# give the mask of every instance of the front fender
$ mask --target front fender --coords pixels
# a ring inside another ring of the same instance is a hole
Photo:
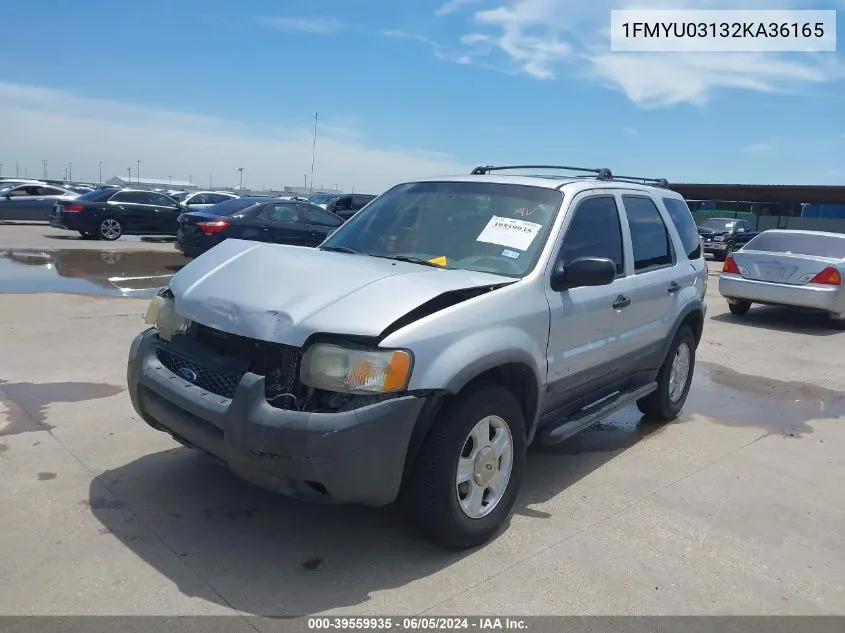
[[[476,332],[464,337],[445,347],[432,358],[428,359],[419,377],[412,378],[412,388],[417,389],[444,389],[450,393],[457,393],[470,381],[486,371],[498,366],[511,363],[520,363],[528,367],[533,374],[539,388],[545,382],[546,370],[545,354],[536,341],[521,329],[510,327],[500,327]]]

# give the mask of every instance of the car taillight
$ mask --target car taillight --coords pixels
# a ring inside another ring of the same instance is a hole
[[[73,203],[65,206],[63,209],[66,213],[67,212],[73,213],[82,211],[86,208],[83,204]]]
[[[225,221],[208,221],[204,222],[198,222],[197,225],[202,231],[205,234],[211,234],[216,233],[228,227],[229,223]]]
[[[740,274],[740,270],[735,262],[734,258],[729,256],[726,259],[724,263],[722,272],[730,274]]]
[[[841,285],[842,281],[842,276],[836,268],[831,267],[827,267],[811,279],[809,283],[828,285]]]

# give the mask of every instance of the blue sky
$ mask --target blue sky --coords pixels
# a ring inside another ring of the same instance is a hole
[[[71,161],[75,178],[98,179],[98,162],[103,161],[103,178],[124,174],[141,160],[141,176],[183,179],[219,186],[237,184],[236,167],[244,167],[244,183],[254,187],[302,184],[310,171],[314,113],[319,112],[315,184],[376,193],[402,179],[462,171],[481,163],[553,162],[611,167],[615,172],[688,181],[771,183],[842,183],[845,179],[845,61],[843,54],[635,54],[609,53],[609,10],[632,5],[604,0],[295,0],[236,2],[232,0],[61,3],[34,0],[6,5],[0,18],[7,27],[0,41],[0,157],[4,175],[42,174],[42,160],[48,160],[49,175],[56,178]],[[845,8],[845,1],[749,0],[745,2],[665,0],[635,4],[665,8]],[[837,39],[845,35],[840,12]]]

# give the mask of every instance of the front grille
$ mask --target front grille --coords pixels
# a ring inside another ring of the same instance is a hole
[[[204,367],[163,347],[158,347],[156,351],[157,358],[168,370],[207,391],[229,399],[233,398],[236,389],[242,376]]]
[[[189,332],[191,338],[218,353],[244,360],[249,361],[249,371],[265,377],[265,396],[273,406],[285,409],[295,409],[304,397],[307,389],[299,382],[299,371],[302,354],[299,348],[281,344],[261,341],[224,332],[194,322]]]

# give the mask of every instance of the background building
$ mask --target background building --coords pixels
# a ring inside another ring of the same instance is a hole
[[[163,179],[159,178],[126,178],[116,176],[106,181],[106,184],[121,187],[129,187],[143,189],[153,189],[157,188],[178,189],[190,190],[191,189],[198,189],[198,187],[189,181],[180,180],[168,178]]]

